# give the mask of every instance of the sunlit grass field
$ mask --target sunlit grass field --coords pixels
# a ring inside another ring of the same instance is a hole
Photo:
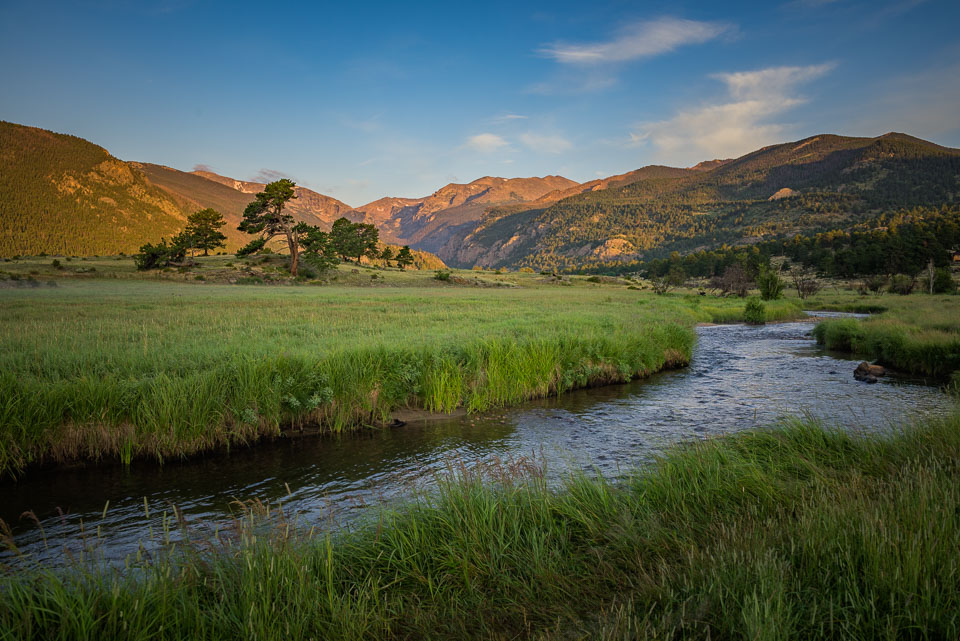
[[[393,272],[397,285],[370,287],[327,285],[251,286],[101,278],[59,280],[57,286],[0,288],[0,474],[16,474],[32,462],[106,458],[128,462],[138,457],[169,458],[253,440],[306,425],[334,431],[389,422],[391,412],[400,408],[480,411],[585,386],[623,381],[687,362],[693,348],[695,323],[738,319],[745,302],[686,294],[660,296],[623,286],[600,285],[581,279],[559,281],[536,274],[455,272],[461,283],[437,281],[433,272]],[[770,321],[799,315],[795,303],[780,301],[767,305]],[[337,275],[357,277],[355,270],[342,265]],[[476,279],[493,282],[505,280],[500,286],[474,285]]]

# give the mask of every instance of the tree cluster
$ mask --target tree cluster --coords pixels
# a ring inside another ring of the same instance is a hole
[[[185,229],[171,239],[169,244],[164,237],[156,244],[147,243],[141,246],[138,253],[132,256],[139,271],[183,264],[188,251],[202,250],[208,256],[209,250],[224,246],[226,237],[218,230],[226,224],[221,214],[213,209],[207,208],[198,211],[188,217]]]
[[[257,236],[237,252],[238,257],[264,251],[270,240],[280,236],[286,240],[290,257],[290,273],[296,277],[301,258],[317,270],[324,271],[340,261],[355,261],[359,263],[363,257],[383,260],[389,265],[392,259],[401,269],[413,263],[413,256],[409,247],[405,246],[395,254],[389,246],[380,251],[379,232],[375,225],[352,222],[344,217],[337,219],[328,233],[318,227],[301,222],[295,222],[292,215],[284,211],[286,204],[295,197],[295,183],[287,179],[281,179],[267,185],[246,208],[239,230]]]

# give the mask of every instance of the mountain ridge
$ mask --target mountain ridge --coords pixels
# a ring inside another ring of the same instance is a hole
[[[827,224],[858,220],[880,209],[953,203],[960,200],[960,151],[907,135],[893,132],[875,137],[848,137],[824,134],[765,147],[700,171],[667,172],[594,191],[585,191],[535,209],[496,208],[472,230],[448,244],[440,254],[448,264],[574,268],[590,262],[636,260],[672,250],[688,251],[729,242],[748,242],[772,234],[800,233]],[[786,187],[793,192],[791,198],[769,199]]]
[[[729,243],[748,243],[777,234],[802,233],[826,225],[858,221],[879,209],[960,201],[960,151],[897,132],[870,138],[823,134],[763,147],[737,158],[708,160],[686,168],[653,165],[581,183],[557,175],[517,178],[485,176],[468,183],[450,183],[421,198],[385,197],[357,207],[300,186],[288,209],[298,219],[327,229],[340,216],[377,225],[383,241],[433,253],[452,266],[526,266],[570,269],[600,262],[640,260],[671,251],[687,251]],[[106,149],[77,137],[10,123],[0,123],[0,186],[3,196],[0,254],[134,252],[140,244],[176,234],[183,227],[187,213],[210,206],[224,214],[229,251],[246,242],[247,236],[235,230],[245,207],[265,184],[234,179],[206,170],[185,171],[144,162],[126,162],[111,156]]]

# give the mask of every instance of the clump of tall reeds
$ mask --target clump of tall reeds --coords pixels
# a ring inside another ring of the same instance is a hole
[[[694,341],[690,328],[657,322],[630,334],[530,338],[524,337],[476,340],[462,345],[408,349],[383,346],[337,351],[312,359],[293,356],[255,359],[239,355],[201,370],[131,379],[106,373],[96,377],[55,378],[0,372],[0,473],[15,473],[33,461],[113,458],[128,463],[135,457],[169,458],[250,441],[308,424],[336,432],[360,426],[383,424],[394,409],[413,407],[440,412],[465,407],[474,412],[557,394],[588,385],[626,381],[688,362]]]
[[[929,316],[922,318],[912,318],[900,313],[887,312],[876,318],[861,321],[856,319],[828,319],[820,322],[814,329],[814,335],[817,341],[828,349],[851,352],[905,372],[929,377],[938,380],[948,380],[960,367],[960,317],[947,315],[931,310]]]

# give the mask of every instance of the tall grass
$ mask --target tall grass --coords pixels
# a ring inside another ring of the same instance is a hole
[[[887,310],[875,317],[861,321],[852,319],[828,319],[819,323],[813,331],[817,341],[828,348],[858,354],[899,370],[944,381],[960,369],[960,296],[942,296],[912,295],[905,297],[892,297]]]
[[[885,435],[857,435],[801,422],[676,448],[648,471],[619,484],[578,475],[559,490],[551,490],[535,475],[488,485],[470,473],[443,484],[440,493],[379,517],[358,530],[334,535],[275,530],[272,537],[249,532],[238,546],[192,549],[126,570],[80,568],[58,572],[38,570],[0,577],[0,639],[98,638],[179,639],[601,638],[796,639],[959,638],[960,622],[960,415],[909,426]]]
[[[387,422],[392,411],[408,407],[438,412],[461,408],[478,411],[560,393],[579,387],[626,381],[690,360],[696,323],[742,321],[744,301],[681,295],[659,296],[582,282],[573,287],[546,287],[529,277],[526,288],[488,289],[413,287],[366,289],[351,287],[243,287],[109,280],[63,283],[55,289],[0,290],[0,476],[17,475],[32,463],[150,457],[158,460],[247,443],[308,425],[335,432]],[[768,304],[768,321],[800,316],[795,303],[779,301]]]
[[[645,306],[634,292],[575,289],[484,290],[200,287],[174,284],[100,281],[64,284],[53,290],[0,290],[0,475],[16,474],[35,462],[109,458],[126,462],[138,457],[170,458],[253,440],[310,424],[332,431],[383,423],[393,410],[406,407],[445,412],[463,406],[474,412],[594,384],[624,381],[688,361],[693,347],[695,314],[679,299]]]

